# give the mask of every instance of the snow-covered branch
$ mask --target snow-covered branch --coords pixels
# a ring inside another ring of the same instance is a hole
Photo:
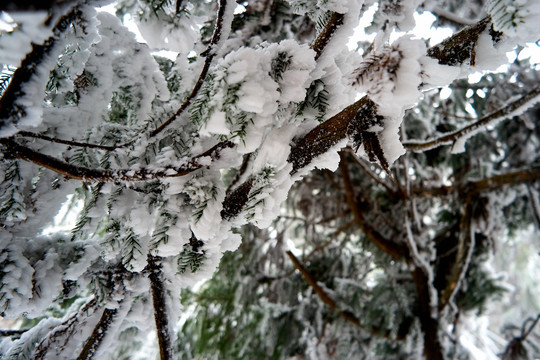
[[[39,139],[50,142],[62,144],[74,147],[79,147],[93,149],[100,149],[108,151],[113,151],[121,146],[112,146],[97,144],[87,143],[69,140],[60,139],[41,134],[29,132],[30,131],[18,131],[17,136],[34,138]]]
[[[231,0],[218,0],[219,4],[214,32],[210,43],[205,51],[201,55],[206,56],[204,64],[196,83],[191,92],[176,112],[162,124],[150,133],[150,137],[153,137],[160,133],[181,115],[189,106],[197,96],[204,82],[210,68],[212,61],[217,54],[219,48],[227,38],[230,31],[232,19],[233,19],[232,12],[234,9],[235,2]]]
[[[20,102],[21,98],[25,96],[25,85],[31,81],[39,70],[40,66],[46,63],[46,59],[56,51],[62,50],[57,48],[57,42],[62,34],[67,31],[74,21],[83,22],[85,21],[83,12],[80,5],[73,7],[70,11],[59,19],[53,29],[53,34],[42,45],[36,44],[32,44],[32,51],[28,53],[14,73],[8,87],[0,99],[0,136],[9,136],[14,134],[17,130],[17,124],[20,119],[26,116],[27,110]]]
[[[86,342],[81,352],[77,358],[77,360],[91,360],[100,346],[113,322],[118,311],[118,309],[114,308],[112,309],[108,308],[104,308],[102,315],[99,321],[96,325],[92,333]]]
[[[328,44],[331,40],[335,32],[343,23],[344,18],[344,14],[333,12],[330,17],[324,28],[317,37],[312,44],[311,48],[316,52],[315,59],[319,58]]]
[[[463,148],[465,141],[489,125],[493,125],[503,120],[518,116],[536,104],[540,101],[540,88],[537,87],[518,99],[510,103],[504,107],[475,121],[472,123],[459,129],[442,135],[430,140],[421,141],[413,140],[404,141],[403,144],[407,150],[418,152],[429,150],[440,146],[454,144],[454,147],[458,147]]]
[[[489,28],[489,33],[494,44],[500,40],[502,33],[492,30],[491,20],[488,16],[477,23],[471,26],[465,28],[432,48],[428,49],[429,56],[438,60],[439,64],[444,65],[458,66],[467,62],[473,67],[476,63],[476,48],[479,37],[485,30]]]
[[[210,164],[204,159],[207,157],[214,159],[218,158],[221,150],[232,147],[234,144],[227,141],[221,142],[205,152],[194,157],[185,164],[178,166],[169,166],[152,169],[147,168],[127,169],[112,170],[104,169],[93,169],[76,166],[41,153],[20,144],[11,139],[0,139],[0,145],[2,145],[3,152],[9,156],[31,162],[72,179],[88,181],[113,182],[148,181],[154,179],[184,176]]]

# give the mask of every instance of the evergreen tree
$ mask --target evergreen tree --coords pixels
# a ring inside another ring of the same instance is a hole
[[[540,229],[540,153],[538,65],[519,55],[539,39],[540,4],[533,0],[378,0],[217,0],[52,0],[44,1],[7,1],[2,7],[0,46],[0,222],[0,311],[1,321],[0,358],[5,359],[468,359],[482,352],[487,358],[532,359],[540,355],[540,289],[535,281]],[[417,13],[435,14],[434,28],[445,28],[453,34],[438,44],[412,36]],[[364,34],[353,50],[347,45],[355,30]],[[128,30],[136,26],[144,42]]]

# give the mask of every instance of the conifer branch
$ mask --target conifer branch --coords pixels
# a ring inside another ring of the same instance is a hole
[[[316,52],[315,59],[316,60],[320,57],[338,28],[343,25],[344,15],[339,13],[333,12],[330,17],[324,28],[313,42],[310,47]]]
[[[373,335],[381,336],[387,338],[391,338],[391,334],[390,331],[385,331],[373,326],[371,328],[367,329],[363,326],[358,318],[350,311],[340,309],[336,301],[330,297],[324,289],[319,285],[314,277],[291,251],[287,251],[286,253],[295,267],[303,277],[308,285],[312,288],[322,301],[334,311],[338,313],[338,315],[348,322],[360,328],[368,331]]]
[[[460,221],[458,244],[456,258],[449,275],[446,286],[439,298],[439,311],[441,311],[449,304],[453,301],[453,299],[461,287],[465,275],[468,269],[470,263],[470,259],[475,246],[474,232],[471,226],[472,224],[472,198],[468,198]]]
[[[80,315],[86,313],[92,309],[95,309],[97,302],[96,298],[94,298],[88,302],[81,308],[66,320],[54,328],[45,338],[41,340],[36,349],[34,356],[34,360],[40,360],[44,359],[52,344],[55,344],[55,348],[61,348],[66,345],[67,341],[72,333],[75,326],[80,325],[81,321]],[[66,341],[62,345],[55,343],[60,336],[66,336]]]
[[[26,115],[26,109],[21,105],[17,104],[17,99],[21,98],[25,93],[23,88],[34,76],[39,66],[44,60],[53,50],[60,35],[66,31],[75,19],[83,22],[83,14],[79,5],[76,5],[66,14],[59,19],[53,29],[53,35],[48,38],[44,43],[40,45],[32,43],[32,51],[26,55],[19,66],[15,71],[7,88],[0,99],[0,129],[11,123],[16,124],[18,120]]]
[[[500,355],[502,360],[511,360],[525,358],[527,353],[524,354],[523,346],[522,344],[532,332],[537,325],[540,321],[540,314],[538,314],[535,319],[529,318],[523,323],[520,335],[512,339],[508,344],[504,352]],[[532,322],[527,329],[526,327],[530,321]]]
[[[327,305],[333,310],[337,312],[342,318],[358,327],[362,328],[360,321],[355,315],[348,311],[344,311],[339,309],[337,303],[319,286],[314,278],[298,259],[291,251],[286,251],[288,256],[304,278],[307,284],[312,287],[315,292],[323,302]]]
[[[439,64],[455,66],[459,66],[468,61],[471,67],[476,64],[476,45],[480,34],[489,28],[490,36],[495,44],[502,38],[502,33],[493,30],[490,17],[486,17],[475,24],[467,27],[435,46],[428,49],[428,56],[438,60]]]
[[[160,133],[183,113],[188,108],[192,101],[197,95],[202,86],[210,68],[210,66],[218,50],[217,46],[221,39],[224,25],[224,17],[227,5],[227,1],[233,1],[231,0],[218,0],[219,5],[216,22],[213,35],[209,45],[205,51],[200,56],[206,56],[205,62],[195,85],[189,95],[176,112],[168,119],[157,128],[150,133],[150,137],[154,137]]]
[[[161,258],[150,254],[148,254],[147,261],[148,264],[146,269],[149,273],[148,277],[150,281],[154,312],[154,316],[161,360],[173,360],[173,355],[172,346],[165,294],[166,290],[163,282],[162,265],[160,264]]]
[[[293,175],[308,164],[317,157],[325,153],[333,146],[346,137],[350,129],[350,124],[355,118],[360,111],[367,113],[377,105],[366,96],[364,96],[353,104],[349,106],[334,116],[316,127],[303,137],[295,142],[287,161],[293,165],[291,175]]]
[[[427,275],[421,267],[414,267],[412,273],[418,298],[417,315],[419,319],[422,332],[424,336],[424,354],[427,360],[444,360],[443,348],[439,336],[439,324],[437,319],[432,316],[431,311],[431,306],[430,281]]]
[[[56,143],[67,145],[75,147],[92,148],[100,149],[110,151],[112,151],[122,146],[111,146],[96,144],[79,142],[77,141],[67,140],[50,137],[42,134],[39,134],[26,131],[19,131],[16,135],[18,136],[35,138],[51,142]]]
[[[38,152],[25,146],[18,144],[13,139],[0,139],[0,144],[4,153],[9,156],[31,162],[72,179],[88,181],[111,182],[147,181],[155,179],[184,176],[205,166],[201,164],[200,159],[208,156],[212,158],[219,158],[220,151],[234,146],[232,142],[227,141],[221,142],[205,152],[192,158],[186,164],[179,166],[167,166],[155,169],[142,168],[140,169],[120,169],[116,170],[102,169],[93,169],[76,166],[47,155]]]
[[[504,107],[490,114],[485,116],[470,124],[459,129],[442,135],[434,139],[423,141],[416,141],[412,140],[403,142],[404,147],[408,150],[416,152],[430,150],[443,145],[455,144],[460,138],[471,136],[476,132],[488,125],[496,123],[502,120],[511,118],[514,113],[520,113],[534,105],[540,101],[540,87],[537,87],[522,97],[510,103]]]
[[[411,189],[411,196],[439,197],[448,196],[455,193],[460,194],[466,194],[469,196],[474,196],[484,192],[494,191],[504,187],[529,183],[540,181],[540,165],[533,165],[527,168],[493,176],[488,178],[474,181],[470,181],[450,186],[446,186],[427,188],[428,187],[418,188],[416,187]]]
[[[6,337],[20,335],[24,334],[27,331],[31,329],[0,329],[0,337]]]
[[[113,322],[118,310],[114,309],[105,308],[99,321],[95,327],[91,335],[87,340],[81,352],[77,358],[77,360],[91,360],[94,356],[96,352],[99,348],[103,340],[107,334],[108,330]]]
[[[381,250],[397,260],[410,259],[409,249],[403,244],[393,242],[385,238],[374,228],[366,221],[357,203],[353,185],[350,176],[347,159],[345,153],[340,152],[340,169],[344,185],[348,205],[353,213],[357,225],[373,244]]]
[[[326,121],[317,126],[306,135],[297,141],[291,150],[287,161],[293,165],[292,176],[310,163],[313,159],[329,150],[333,146],[348,135],[351,126],[360,110],[361,112],[378,116],[372,109],[376,109],[376,104],[366,96],[360,99]],[[428,49],[428,56],[438,60],[442,64],[459,66],[469,59],[473,65],[475,55],[474,50],[479,36],[490,24],[490,19],[486,18],[474,25],[466,28],[442,42],[438,45]],[[225,219],[230,219],[238,215],[247,201],[247,197],[254,179],[250,178],[227,195],[224,201],[224,209],[221,216]],[[501,33],[490,31],[494,43],[499,40]]]

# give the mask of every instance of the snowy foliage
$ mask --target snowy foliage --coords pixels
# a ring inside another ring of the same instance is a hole
[[[538,346],[535,317],[524,310],[540,311],[538,301],[523,307],[521,332],[507,326],[508,341],[490,348],[478,334],[467,333],[462,324],[492,309],[495,300],[512,291],[510,280],[521,270],[496,267],[497,251],[520,241],[518,233],[540,226],[538,104],[540,97],[538,68],[519,58],[509,65],[506,53],[539,38],[540,7],[534,0],[494,0],[484,5],[488,16],[472,20],[460,17],[476,8],[459,0],[421,1],[294,0],[202,1],[178,0],[52,1],[50,11],[28,11],[11,0],[0,18],[0,181],[0,324],[14,328],[0,332],[0,357],[8,359],[172,358],[389,358],[466,358],[479,348],[489,354],[532,354]],[[417,14],[429,10],[453,26],[454,35],[434,47],[413,36]],[[476,71],[494,70],[506,64],[509,73],[486,74],[475,84],[466,79]],[[346,45],[357,28],[371,41],[359,41],[354,51]],[[374,12],[369,25],[361,17]],[[452,94],[447,101],[442,96],[444,88]],[[510,272],[506,284],[499,272]],[[529,239],[523,243],[537,250]]]

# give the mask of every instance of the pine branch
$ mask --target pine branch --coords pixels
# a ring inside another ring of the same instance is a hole
[[[439,298],[439,311],[441,311],[454,300],[453,299],[461,287],[464,278],[470,264],[470,260],[475,246],[475,241],[474,232],[471,226],[472,224],[472,198],[468,198],[460,221],[458,244],[456,258],[449,275],[446,286]]]
[[[344,15],[339,13],[333,12],[324,28],[319,34],[312,44],[311,43],[311,48],[316,52],[315,59],[316,60],[320,57],[338,28],[343,25]]]
[[[488,28],[493,42],[496,43],[501,39],[502,33],[493,30],[490,17],[486,17],[475,24],[467,27],[435,46],[427,50],[428,56],[438,60],[439,64],[455,66],[459,66],[469,61],[470,66],[474,66],[476,62],[476,44],[480,35]]]
[[[35,138],[55,143],[58,143],[75,147],[93,148],[105,150],[112,151],[122,146],[123,145],[111,146],[103,145],[88,143],[78,142],[76,141],[59,139],[40,134],[30,132],[26,131],[19,131],[16,135],[18,136]]]
[[[460,138],[468,137],[474,135],[474,133],[488,125],[496,123],[502,120],[512,118],[514,113],[520,113],[533,106],[540,101],[540,87],[537,87],[519,99],[492,113],[483,117],[472,123],[462,128],[442,135],[434,139],[423,141],[406,141],[402,143],[407,150],[418,152],[430,150],[443,145],[455,144]]]
[[[48,169],[72,179],[88,181],[109,182],[147,181],[159,178],[164,178],[184,176],[205,166],[200,163],[199,159],[209,156],[214,159],[219,157],[220,151],[225,148],[229,148],[235,145],[231,142],[227,141],[221,142],[205,152],[192,158],[185,165],[179,166],[166,166],[156,170],[144,168],[136,170],[130,169],[120,169],[116,170],[102,169],[93,169],[76,166],[41,153],[19,144],[13,139],[0,139],[0,144],[4,153],[12,157],[28,161]]]
[[[153,302],[155,323],[160,352],[160,360],[172,360],[173,358],[172,345],[168,320],[167,315],[167,309],[165,295],[165,287],[163,281],[162,271],[160,262],[161,258],[148,254],[146,271],[149,271],[149,276]]]
[[[287,251],[286,253],[295,267],[301,274],[304,278],[307,284],[312,288],[322,301],[334,311],[338,313],[340,317],[358,327],[368,331],[373,335],[381,336],[389,339],[391,335],[389,331],[384,331],[376,327],[372,327],[368,330],[362,325],[360,321],[352,312],[340,309],[336,301],[331,298],[321,286],[320,287],[313,276],[300,261],[291,251]]]
[[[405,245],[393,242],[385,238],[374,228],[366,221],[357,203],[353,185],[350,176],[347,159],[345,153],[340,152],[340,169],[343,181],[348,204],[354,216],[357,225],[373,244],[389,255],[398,260],[409,259],[410,257],[409,251]]]
[[[43,360],[45,357],[52,344],[55,344],[55,349],[61,348],[66,345],[68,337],[73,333],[72,329],[77,325],[82,323],[80,316],[82,314],[87,314],[91,309],[95,309],[97,302],[96,298],[94,298],[84,305],[84,306],[63,322],[55,327],[37,346],[34,355],[34,360]],[[66,341],[61,345],[56,342],[59,337],[68,334]]]
[[[113,322],[118,310],[105,308],[99,321],[96,325],[91,335],[87,340],[81,352],[77,358],[77,360],[91,360],[94,356],[106,335],[108,330]]]
[[[381,185],[386,189],[388,193],[394,195],[398,192],[389,184],[380,177],[380,176],[373,172],[365,162],[365,161],[358,157],[358,156],[351,147],[344,148],[352,157],[355,163],[371,178],[377,183]]]
[[[417,315],[420,321],[420,325],[424,336],[424,354],[427,360],[444,360],[443,348],[439,336],[439,324],[438,319],[434,318],[431,313],[431,296],[430,291],[429,278],[422,268],[418,267],[415,267],[412,273],[418,298]]]
[[[42,45],[32,44],[32,51],[28,53],[14,73],[8,87],[0,99],[0,129],[11,123],[16,123],[18,120],[26,115],[26,110],[15,102],[25,94],[23,89],[24,85],[32,79],[39,66],[44,60],[53,50],[60,35],[68,29],[73,21],[82,19],[83,14],[79,5],[72,8],[70,12],[60,18],[53,29],[53,35],[46,40]]]
[[[207,75],[211,64],[218,51],[218,43],[220,42],[224,25],[224,16],[227,5],[227,1],[233,1],[231,0],[219,0],[219,5],[216,22],[213,35],[208,48],[200,56],[206,56],[205,62],[197,81],[191,92],[184,102],[176,112],[156,129],[150,133],[150,137],[154,137],[160,133],[183,113],[188,108],[192,101],[197,95],[202,86]]]
[[[8,330],[0,329],[0,337],[6,337],[20,335],[24,334],[27,331],[31,329],[10,329]]]
[[[504,352],[500,355],[502,360],[510,360],[526,358],[527,353],[523,348],[522,344],[532,332],[537,325],[540,321],[540,315],[539,313],[535,319],[529,318],[523,323],[520,336],[514,337],[508,344]],[[526,328],[527,323],[532,321],[528,328]]]
[[[358,318],[353,314],[347,311],[343,311],[339,309],[337,303],[318,285],[316,281],[306,268],[302,264],[291,251],[286,251],[287,254],[295,266],[303,276],[307,284],[312,287],[315,292],[325,304],[329,306],[332,310],[336,311],[341,317],[358,327],[362,327]]]

